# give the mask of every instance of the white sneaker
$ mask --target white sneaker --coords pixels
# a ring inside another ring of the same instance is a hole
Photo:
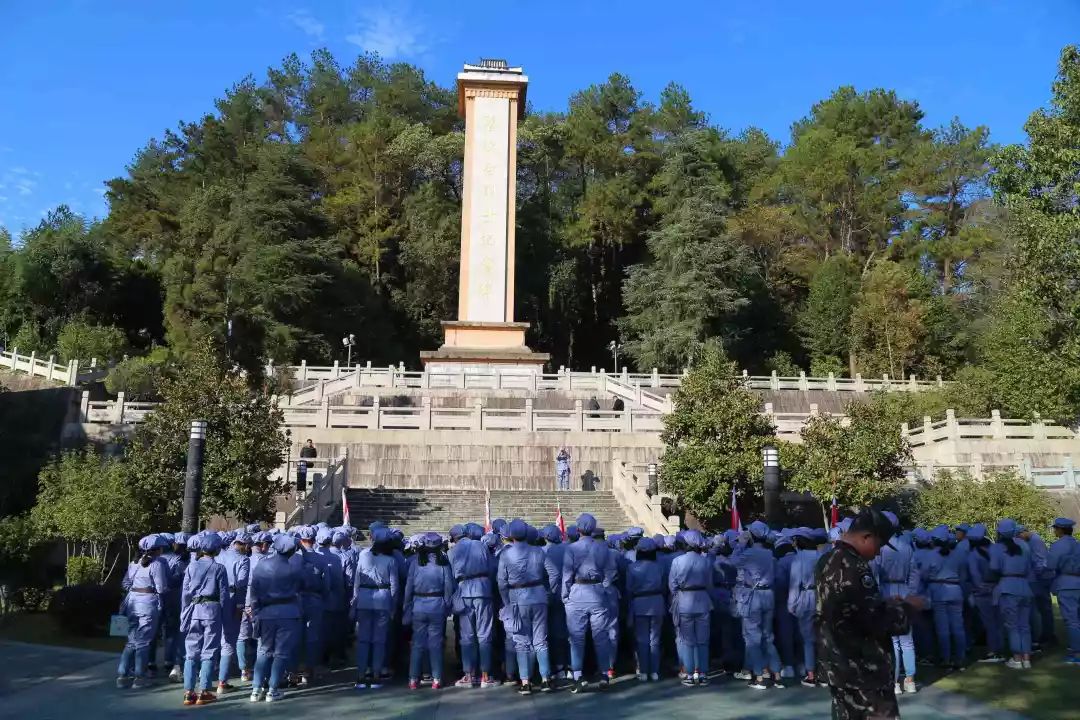
[[[905,678],[903,684],[903,689],[906,694],[913,694],[917,693],[917,687],[915,682],[913,678]]]
[[[903,689],[900,683],[895,683],[894,686],[894,694],[898,695],[902,695],[903,693]]]
[[[652,673],[650,676],[650,680],[654,682],[658,682],[660,679],[660,677],[658,673]]]
[[[1019,660],[1015,659],[1008,659],[1005,664],[1007,668],[1014,669],[1023,669],[1023,662]]]
[[[740,680],[749,680],[754,679],[750,672],[744,670],[740,670],[734,674],[735,679]]]
[[[134,683],[133,678],[126,676],[118,676],[116,679],[116,687],[121,689],[125,689],[129,687]]]
[[[270,690],[266,693],[265,698],[265,702],[269,703],[278,701],[282,700],[284,696],[284,692],[279,689],[275,690]]]
[[[168,678],[170,682],[177,683],[181,682],[183,678],[181,669],[178,665],[174,665],[172,669],[169,674]]]
[[[637,680],[641,682],[646,682],[648,678],[647,674],[645,673],[638,673],[637,676]]]
[[[1031,669],[1031,664],[1030,660],[1026,659],[1025,659],[1023,660],[1022,661],[1022,668],[1026,670],[1027,669]]]
[[[252,691],[249,700],[252,703],[257,703],[264,700],[265,694],[266,693],[262,690],[257,689]]]

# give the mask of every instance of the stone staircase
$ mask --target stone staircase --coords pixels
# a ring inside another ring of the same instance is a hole
[[[349,489],[347,493],[351,524],[364,530],[375,519],[402,530],[407,535],[431,530],[445,534],[452,525],[471,521],[483,525],[485,520],[485,493],[481,491],[455,490],[419,490]],[[611,491],[556,492],[552,491],[492,491],[490,495],[491,519],[501,517],[509,520],[519,517],[538,527],[554,522],[558,502],[567,525],[572,524],[580,513],[589,512],[595,516],[600,526],[611,532],[622,531],[632,524]]]

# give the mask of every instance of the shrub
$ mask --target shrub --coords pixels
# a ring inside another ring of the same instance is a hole
[[[169,356],[167,348],[156,348],[145,356],[129,358],[115,365],[109,372],[105,380],[105,388],[111,393],[124,392],[127,400],[150,401],[159,399],[158,388],[169,363]]]
[[[105,326],[93,324],[80,320],[72,320],[62,327],[57,338],[57,349],[62,360],[66,362],[72,360],[88,361],[93,358],[107,360],[115,358],[122,354],[126,345],[126,339],[122,331],[114,326]]]
[[[54,593],[48,611],[64,632],[74,635],[86,636],[101,635],[107,631],[111,615],[117,611],[122,596],[118,590],[101,585],[73,585],[62,588]]]
[[[915,501],[913,512],[915,521],[921,526],[932,527],[943,523],[951,526],[961,522],[983,522],[992,533],[998,519],[1011,518],[1035,530],[1045,531],[1053,516],[1054,506],[1046,492],[1032,485],[1014,471],[993,473],[980,482],[965,472],[956,473],[942,471],[920,491]]]
[[[11,597],[11,604],[14,610],[18,612],[29,613],[38,613],[43,612],[49,607],[51,591],[45,588],[29,587],[21,587],[14,590]]]
[[[99,561],[94,558],[86,556],[73,556],[68,559],[66,575],[68,585],[86,585],[99,583],[101,579],[101,566]]]

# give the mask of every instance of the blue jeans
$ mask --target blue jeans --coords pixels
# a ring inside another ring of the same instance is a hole
[[[710,618],[708,613],[697,613],[693,614],[679,614],[678,619],[678,637],[677,642],[681,664],[687,673],[707,673],[709,662],[709,624]]]
[[[937,636],[942,662],[959,665],[963,663],[965,657],[967,645],[963,621],[963,602],[960,598],[955,600],[934,600],[932,608],[933,612],[934,625]]]
[[[746,664],[756,677],[762,675],[766,667],[773,672],[781,671],[779,656],[774,645],[773,622],[773,610],[751,610],[743,617],[742,628],[745,645]]]
[[[288,619],[265,619],[258,622],[256,635],[258,640],[257,653],[253,679],[253,688],[262,689],[264,686],[269,668],[269,686],[271,690],[280,688],[283,675],[291,659],[300,634],[300,618]]]
[[[814,627],[814,616],[812,613],[801,616],[796,616],[796,620],[802,645],[803,655],[803,669],[804,673],[815,672],[816,658],[816,650],[815,645],[816,639],[816,635]]]
[[[894,680],[899,680],[901,676],[901,667],[903,667],[903,676],[914,678],[916,673],[915,648],[913,634],[910,630],[907,634],[892,637],[895,659]]]
[[[557,484],[558,490],[570,490],[570,473],[569,468],[565,470],[559,470],[557,474]]]

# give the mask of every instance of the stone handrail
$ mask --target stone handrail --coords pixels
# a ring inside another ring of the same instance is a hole
[[[286,518],[284,523],[286,527],[299,524],[312,525],[322,521],[327,521],[341,503],[342,499],[342,489],[346,487],[348,475],[347,468],[348,455],[347,448],[343,448],[342,454],[335,458],[329,459],[314,458],[289,460],[285,466],[285,480],[293,483],[298,463],[302,461],[308,465],[307,492],[297,506]]]
[[[944,464],[932,460],[915,464],[908,472],[908,482],[931,482],[942,471],[965,472],[978,480],[995,471],[1017,472],[1035,486],[1046,490],[1067,491],[1080,491],[1080,473],[1074,466],[1071,455],[1063,458],[1064,466],[1035,466],[1026,458],[1022,459],[1019,464],[985,464],[979,461],[956,464]]]
[[[956,440],[991,439],[999,440],[1014,439],[1041,440],[1072,439],[1077,437],[1075,432],[1068,428],[1045,421],[1036,414],[1034,421],[1015,419],[1003,419],[998,410],[993,410],[990,418],[957,418],[954,409],[948,409],[944,420],[934,422],[930,416],[924,416],[922,425],[911,429],[906,422],[902,427],[902,433],[913,448],[945,441]]]
[[[72,360],[65,364],[55,362],[55,356],[51,355],[46,359],[39,359],[34,351],[27,355],[20,355],[16,347],[10,351],[0,350],[0,367],[9,369],[13,372],[22,372],[32,376],[42,377],[50,381],[64,384],[73,387],[81,383],[92,382],[102,379],[108,371],[108,367],[98,367],[97,358],[91,359],[84,369],[80,370],[80,361]]]
[[[629,373],[625,367],[620,373],[608,373],[602,368],[587,372],[561,371],[547,374],[491,370],[486,372],[446,373],[406,370],[403,365],[380,368],[370,366],[343,366],[336,362],[330,366],[309,366],[305,362],[298,366],[288,366],[288,371],[302,385],[291,394],[291,404],[316,403],[326,395],[343,392],[353,388],[380,388],[526,390],[534,392],[546,390],[583,391],[610,394],[636,402],[646,408],[659,410],[666,398],[643,389],[678,388],[684,374],[661,374],[654,368],[651,373]],[[879,379],[866,379],[857,374],[854,379],[836,377],[831,373],[826,377],[809,377],[804,373],[794,376],[780,376],[774,372],[768,376],[751,376],[744,370],[742,376],[751,389],[764,390],[830,391],[863,393],[873,391],[900,392],[928,390],[944,386],[944,381],[939,377],[934,381],[921,381],[912,376],[907,379],[891,379],[886,375]],[[275,372],[273,365],[268,365],[267,373]]]
[[[647,467],[643,465],[630,465],[617,457],[612,460],[612,488],[614,495],[632,522],[643,528],[647,535],[660,534],[674,534],[680,530],[680,519],[676,516],[664,517],[660,495],[649,496],[646,491],[648,487]]]

